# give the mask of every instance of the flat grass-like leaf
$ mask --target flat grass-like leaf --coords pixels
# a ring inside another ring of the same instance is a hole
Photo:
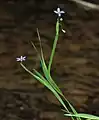
[[[44,74],[46,78],[54,89],[60,94],[62,94],[61,90],[59,88],[56,84],[51,77],[45,62],[42,48],[41,40],[40,35],[38,29],[37,30],[38,38],[40,43],[40,47],[41,51],[39,52],[41,52],[40,56],[41,66]],[[59,27],[59,23],[58,21],[56,25],[57,27],[58,28]],[[38,50],[36,49],[35,47],[36,51]],[[58,29],[57,29],[57,30],[58,30]]]
[[[44,74],[46,78],[52,86],[53,87],[56,89],[57,92],[58,90],[59,94],[62,94],[61,90],[59,88],[56,84],[52,79],[48,71],[47,67],[45,63],[43,52],[42,48],[40,35],[38,30],[37,28],[37,32],[40,44],[41,54],[41,56],[39,53],[37,49],[31,40],[31,43],[32,45],[36,51],[38,55],[41,62],[41,66]]]
[[[52,63],[55,52],[56,47],[59,36],[59,18],[56,23],[56,33],[53,45],[52,50],[50,57],[48,68],[49,74],[50,72]]]
[[[35,74],[30,71],[21,63],[20,63],[23,68],[29,73],[37,80],[38,80],[49,89],[51,90],[52,88],[49,83],[40,73],[35,70],[34,70],[36,74]]]
[[[44,74],[46,78],[54,89],[60,94],[62,94],[61,90],[59,88],[51,77],[49,73],[46,65],[44,59],[42,55],[41,65],[44,73]]]
[[[35,70],[34,70],[36,74],[35,74],[30,71],[21,63],[20,63],[23,68],[28,72],[36,79],[38,80],[50,90],[52,91],[52,92],[63,106],[64,106],[65,109],[67,109],[65,105],[65,104],[61,98],[58,94],[49,83],[40,73]]]
[[[68,100],[64,97],[65,101],[67,102],[73,113],[74,114],[78,114],[74,107],[72,106]],[[77,120],[81,120],[81,118],[79,117],[77,117]]]
[[[76,117],[85,118],[91,120],[99,120],[99,117],[93,115],[81,113],[76,113],[78,114],[65,114],[63,115],[68,116],[73,117],[71,116]]]

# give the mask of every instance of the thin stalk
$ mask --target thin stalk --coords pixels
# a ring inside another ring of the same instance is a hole
[[[59,36],[59,20],[58,18],[56,25],[56,33],[54,41],[52,50],[49,62],[48,69],[49,75],[50,73],[50,71],[53,59],[55,52],[55,50]]]

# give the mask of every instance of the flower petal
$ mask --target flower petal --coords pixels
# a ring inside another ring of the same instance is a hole
[[[64,13],[66,13],[64,11],[60,11],[62,15]]]
[[[58,14],[57,10],[56,12],[55,10],[54,13]]]
[[[60,12],[60,8],[57,8],[57,12],[59,13]]]

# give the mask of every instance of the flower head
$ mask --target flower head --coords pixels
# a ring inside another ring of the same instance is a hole
[[[16,57],[16,61],[20,61],[21,62],[26,60],[26,56],[21,56],[17,58]]]
[[[58,10],[53,12],[55,13],[59,16],[57,17],[61,17],[61,13],[62,14],[66,12],[60,10],[60,8],[58,8],[56,9]]]

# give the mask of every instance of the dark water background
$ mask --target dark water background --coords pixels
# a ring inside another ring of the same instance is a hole
[[[38,57],[30,42],[32,40],[35,44],[39,51],[39,42],[37,37],[36,28],[38,27],[41,37],[44,54],[46,61],[48,62],[50,54],[55,33],[55,24],[57,16],[52,12],[59,6],[67,13],[63,16],[64,20],[63,28],[66,30],[66,34],[60,32],[60,38],[58,42],[56,51],[51,72],[54,80],[55,80],[61,89],[68,100],[76,107],[77,111],[81,112],[85,112],[93,114],[99,115],[99,11],[88,11],[78,6],[74,3],[69,1],[62,1],[56,0],[52,1],[44,0],[40,1],[32,0],[24,1],[26,0],[10,0],[8,1],[1,1],[0,4],[0,120],[65,120],[68,118],[64,118],[60,108],[62,108],[54,96],[42,85],[31,76],[27,73],[23,69],[17,61],[16,63],[16,57],[23,55],[27,56],[27,59],[24,63],[31,71],[34,67],[36,70],[40,70],[40,62]],[[98,4],[97,0],[93,2]]]

